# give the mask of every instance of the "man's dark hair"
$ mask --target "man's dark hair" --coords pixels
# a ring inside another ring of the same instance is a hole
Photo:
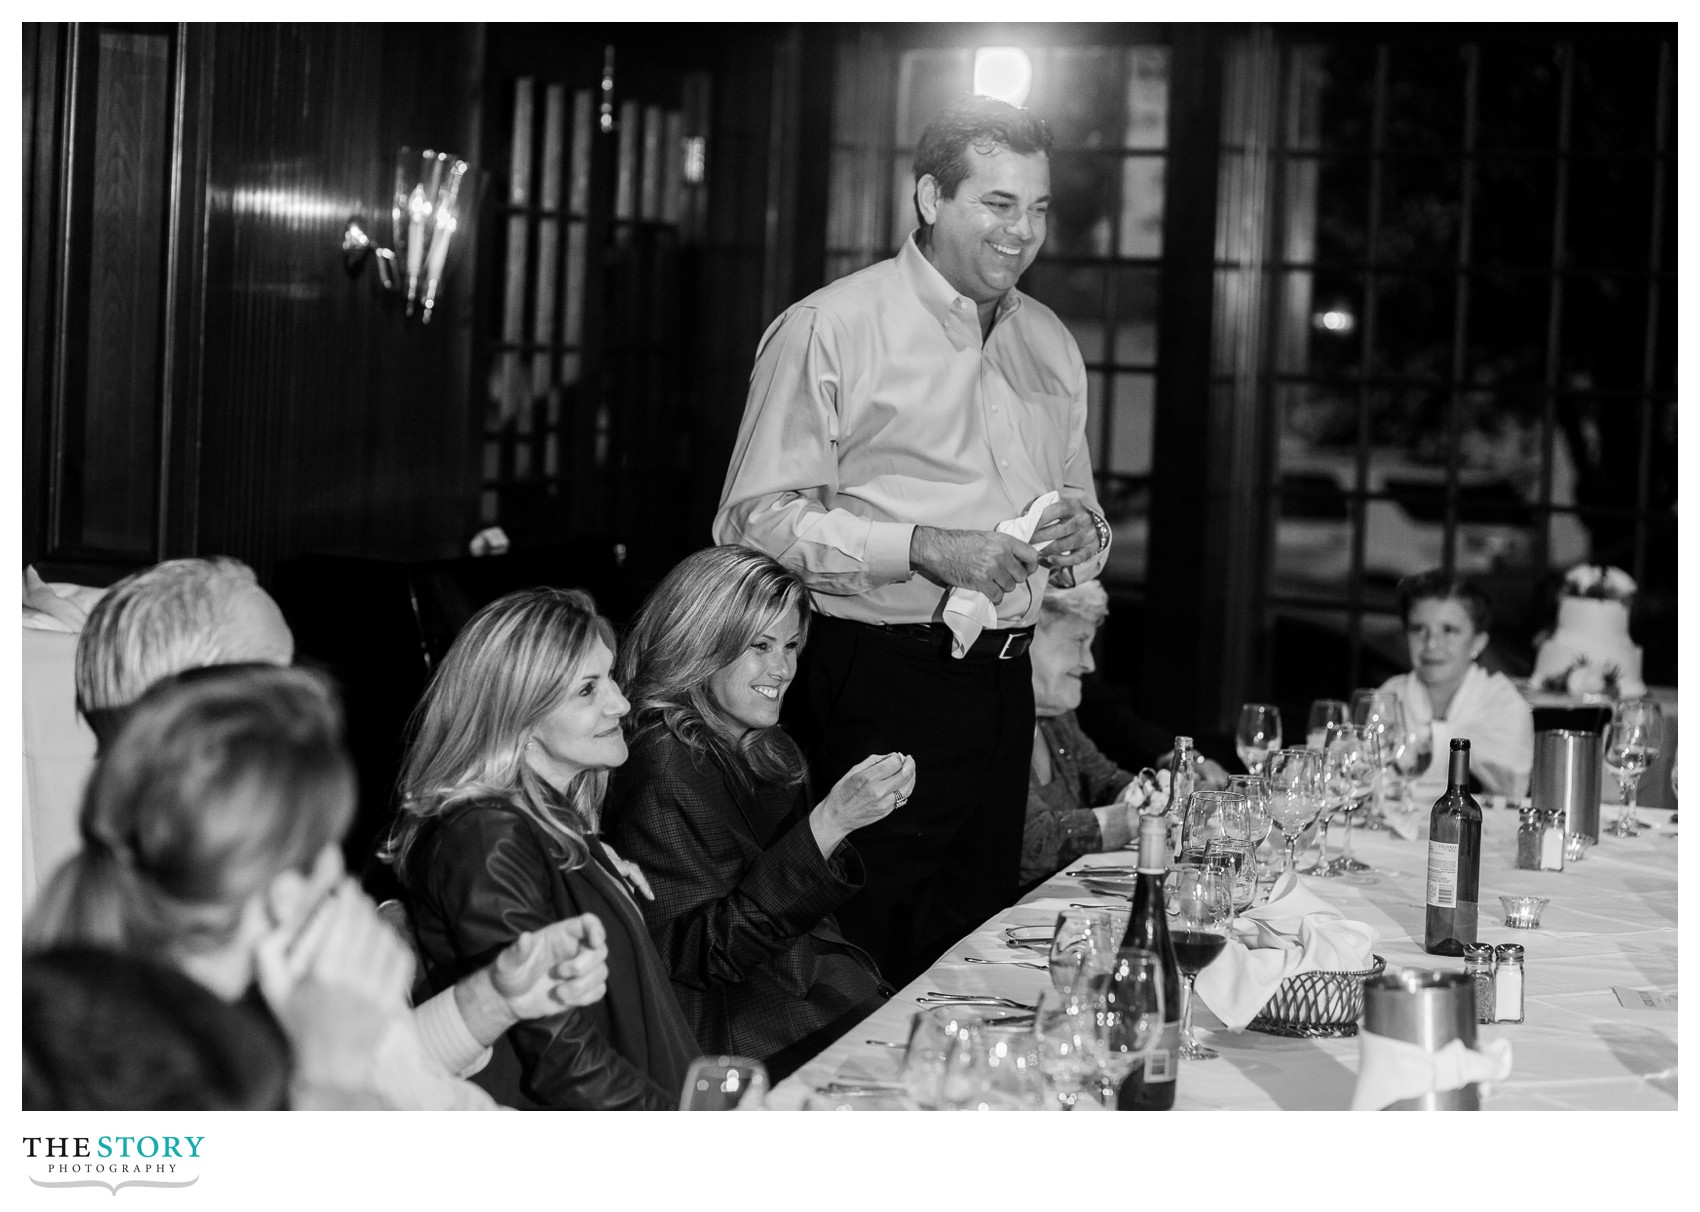
[[[27,1110],[204,1110],[287,1109],[290,1064],[287,1045],[275,1024],[255,1008],[229,1003],[175,968],[103,948],[78,946],[58,948],[26,957],[22,972],[22,1107]]]
[[[922,176],[931,175],[938,184],[941,198],[950,199],[970,173],[969,147],[985,153],[1000,145],[1019,155],[1051,154],[1052,135],[1044,119],[1034,112],[991,97],[971,94],[939,111],[924,130],[915,150],[913,174],[917,186]],[[930,237],[930,225],[921,214],[917,192],[912,198],[919,227],[917,242],[924,247]]]
[[[1484,634],[1490,630],[1492,619],[1491,603],[1485,592],[1473,582],[1461,576],[1448,576],[1442,570],[1436,569],[1404,578],[1397,586],[1401,624],[1409,625],[1411,610],[1415,603],[1426,600],[1457,600],[1467,613],[1476,632]]]

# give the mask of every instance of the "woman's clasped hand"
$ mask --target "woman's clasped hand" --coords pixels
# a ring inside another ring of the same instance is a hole
[[[844,775],[811,814],[811,825],[823,854],[829,857],[843,839],[856,830],[886,817],[905,803],[915,787],[916,770],[913,758],[899,753],[870,756],[854,766]]]

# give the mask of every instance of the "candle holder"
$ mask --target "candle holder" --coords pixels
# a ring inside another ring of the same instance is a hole
[[[1519,929],[1540,929],[1542,913],[1552,898],[1533,896],[1522,896],[1500,895],[1504,916],[1504,924],[1508,927]]]
[[[468,222],[469,200],[463,196],[463,183],[470,165],[453,154],[426,149],[418,154],[403,146],[396,156],[391,203],[391,246],[379,246],[366,231],[359,216],[351,216],[345,228],[341,244],[345,269],[351,277],[359,277],[368,261],[377,261],[378,286],[385,294],[401,294],[405,300],[405,315],[413,316],[417,305],[421,323],[429,323],[457,231]]]

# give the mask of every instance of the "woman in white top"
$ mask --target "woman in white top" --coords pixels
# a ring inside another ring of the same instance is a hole
[[[1510,679],[1475,663],[1488,643],[1492,607],[1481,589],[1463,578],[1449,577],[1437,570],[1404,579],[1398,591],[1413,672],[1389,679],[1381,688],[1399,694],[1410,730],[1431,727],[1434,759],[1415,787],[1415,795],[1439,794],[1445,785],[1446,763],[1442,760],[1452,738],[1461,736],[1471,742],[1471,775],[1489,793],[1520,797],[1526,793],[1533,752],[1532,710]]]

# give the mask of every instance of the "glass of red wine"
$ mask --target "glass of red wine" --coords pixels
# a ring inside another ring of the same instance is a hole
[[[1191,1017],[1194,985],[1197,974],[1210,964],[1225,947],[1233,914],[1233,874],[1215,866],[1180,868],[1175,891],[1175,912],[1169,926],[1178,966],[1185,979],[1182,1004],[1180,1056],[1193,1061],[1216,1058],[1220,1053],[1199,1043],[1192,1034]]]

